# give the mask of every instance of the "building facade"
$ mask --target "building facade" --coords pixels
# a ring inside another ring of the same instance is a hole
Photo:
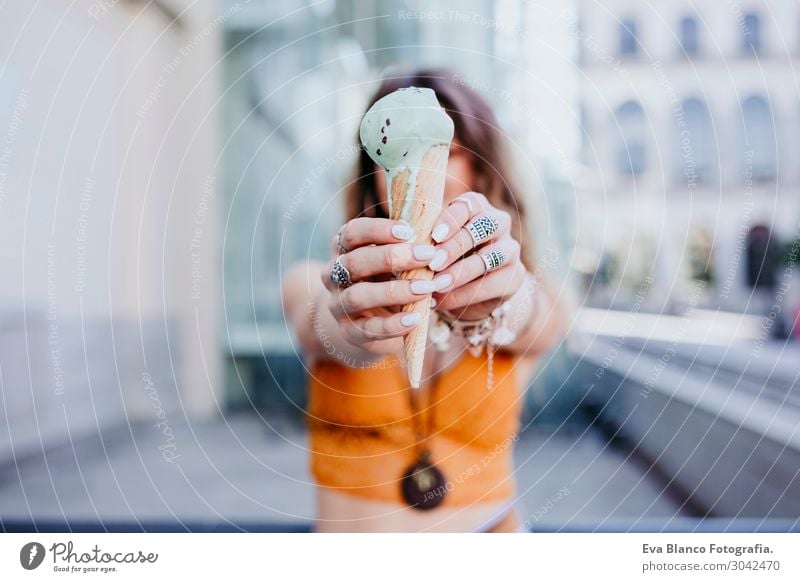
[[[571,213],[560,201],[578,160],[577,91],[573,40],[567,33],[567,22],[557,21],[558,11],[573,4],[557,0],[538,2],[486,0],[449,1],[389,0],[378,2],[343,0],[313,4],[296,0],[278,3],[249,3],[225,23],[225,75],[223,139],[226,217],[223,226],[225,320],[223,342],[229,354],[228,379],[230,402],[261,405],[258,394],[273,394],[298,410],[305,392],[300,357],[282,313],[279,279],[295,260],[328,260],[331,239],[343,221],[343,192],[357,158],[357,129],[369,97],[384,74],[421,67],[445,67],[461,83],[474,89],[495,107],[501,126],[510,139],[535,223],[528,226],[536,237],[540,252],[548,255],[555,269],[566,266]],[[236,7],[235,0],[222,4]]]
[[[4,238],[0,267],[5,275],[0,295],[0,379],[4,413],[0,419],[0,463],[134,422],[152,423],[170,448],[170,419],[183,414],[203,416],[218,414],[221,403],[220,304],[217,195],[220,172],[216,165],[218,76],[220,15],[214,2],[205,0],[184,7],[168,0],[144,3],[121,0],[82,0],[69,4],[49,0],[4,6],[0,27],[0,220]]]
[[[582,146],[583,170],[577,179],[579,248],[600,250],[590,256],[588,272],[607,284],[591,292],[597,303],[627,302],[643,286],[650,290],[647,301],[654,310],[689,303],[713,308],[765,314],[779,292],[787,317],[798,300],[793,263],[787,257],[800,228],[800,168],[792,155],[800,145],[800,103],[796,70],[800,53],[800,6],[788,0],[761,2],[658,2],[650,4],[626,0],[598,3],[586,0],[575,13],[564,11],[580,47]]]

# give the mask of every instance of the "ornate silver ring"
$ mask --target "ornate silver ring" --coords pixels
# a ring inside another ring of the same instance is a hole
[[[497,220],[490,216],[484,215],[473,220],[466,225],[466,228],[470,235],[473,241],[473,248],[489,238],[498,230],[499,226]]]
[[[472,216],[474,213],[472,203],[469,199],[464,196],[460,196],[455,198],[451,204],[455,204],[456,202],[460,202],[465,204],[468,208],[469,216]]]
[[[500,250],[491,250],[487,252],[480,254],[486,268],[485,273],[489,272],[500,267],[507,259],[506,254]]]
[[[352,285],[350,274],[346,267],[343,266],[339,258],[337,258],[332,267],[329,274],[331,281],[339,287],[343,289]]]

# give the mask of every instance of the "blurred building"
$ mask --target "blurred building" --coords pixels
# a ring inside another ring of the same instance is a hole
[[[399,0],[368,2],[349,0],[310,3],[295,0],[281,3],[250,2],[224,23],[225,62],[223,148],[226,217],[223,221],[224,291],[225,307],[223,341],[229,357],[226,401],[247,406],[266,404],[259,399],[271,395],[295,410],[302,406],[305,386],[303,371],[281,310],[279,282],[283,272],[296,260],[329,258],[331,239],[343,221],[342,188],[349,178],[357,156],[357,128],[369,97],[383,74],[420,67],[445,67],[493,104],[513,146],[536,219],[531,225],[541,252],[549,252],[552,270],[566,270],[572,230],[572,197],[568,187],[577,164],[579,148],[575,46],[566,22],[556,20],[559,11],[572,4],[550,0],[543,2],[476,0],[462,2]],[[234,0],[226,0],[222,8],[240,5]]]
[[[793,265],[785,262],[787,246],[798,237],[800,216],[800,169],[793,158],[800,142],[800,110],[796,69],[800,52],[800,6],[788,0],[733,2],[659,2],[652,4],[623,0],[600,3],[580,0],[577,12],[563,11],[580,48],[583,171],[578,177],[578,243],[585,265],[587,282],[593,279],[592,298],[597,305],[630,304],[643,288],[651,309],[688,304],[766,314],[777,289],[789,313],[799,297]]]
[[[205,0],[188,5],[174,0],[82,0],[68,5],[46,0],[4,6],[0,29],[0,223],[5,237],[0,260],[6,278],[0,292],[0,380],[4,397],[0,458],[16,457],[131,422],[151,422],[169,445],[173,415],[210,415],[234,405],[260,406],[266,393],[292,408],[302,406],[305,386],[303,370],[282,316],[279,282],[283,271],[298,258],[327,259],[330,238],[342,222],[341,190],[355,162],[357,128],[367,100],[381,76],[402,68],[445,66],[493,104],[511,140],[533,209],[531,227],[552,271],[566,271],[573,213],[569,186],[579,154],[575,44],[566,22],[555,20],[564,3],[478,0],[457,3],[390,0],[372,3],[350,0],[269,2],[253,0]]]
[[[220,314],[217,192],[223,176],[216,164],[219,34],[224,16],[211,0],[193,2],[114,0],[45,1],[4,5],[0,29],[0,223],[3,234],[0,267],[4,275],[0,293],[0,381],[3,396],[0,435],[0,463],[139,420],[151,424],[167,448],[174,445],[171,427],[177,414],[206,415],[220,409],[221,361],[218,326]]]
[[[796,518],[800,496],[796,345],[767,341],[769,319],[706,311],[695,318],[638,312],[696,306],[794,315],[798,298],[791,242],[798,240],[800,167],[792,163],[800,128],[800,105],[794,69],[800,52],[800,6],[787,0],[737,2],[537,0],[283,0],[42,0],[1,4],[0,34],[0,294],[0,524],[4,529],[49,530],[29,518],[51,520],[59,529],[129,527],[156,518],[170,531],[217,528],[311,519],[314,513],[304,430],[275,416],[234,415],[196,422],[236,407],[301,410],[306,376],[281,311],[280,278],[293,261],[328,258],[331,237],[342,222],[342,190],[356,158],[358,120],[381,76],[405,68],[442,66],[493,104],[523,178],[541,269],[568,293],[570,272],[578,272],[594,307],[628,307],[629,311],[583,308],[567,344],[545,357],[526,396],[528,418],[560,430],[517,443],[516,468],[529,509],[549,509],[553,493],[570,482],[569,498],[533,529],[582,528],[574,519],[603,519],[586,530],[619,529],[622,517],[651,532],[698,508],[721,515],[758,517],[756,529],[782,530],[762,517]],[[667,523],[642,522],[642,517],[664,515]],[[675,484],[691,494],[674,498]],[[652,458],[655,468],[631,459]]]

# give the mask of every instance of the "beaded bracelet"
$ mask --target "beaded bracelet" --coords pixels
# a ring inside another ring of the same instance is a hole
[[[476,358],[480,355],[485,344],[487,351],[487,389],[491,389],[494,383],[493,357],[497,348],[513,343],[518,334],[507,326],[508,316],[512,309],[511,298],[493,310],[490,315],[478,320],[460,320],[452,317],[443,312],[432,311],[436,319],[429,328],[429,337],[437,351],[447,351],[450,347],[450,338],[454,332],[464,340],[470,353]],[[536,291],[535,286],[532,285],[534,296]],[[529,317],[534,316],[535,308]]]
[[[433,311],[437,319],[430,328],[429,336],[438,351],[444,351],[450,348],[450,338],[454,332],[463,338],[467,344],[467,348],[474,357],[478,357],[482,352],[485,344],[487,351],[487,389],[491,389],[494,384],[493,357],[497,347],[511,343],[515,339],[515,335],[506,325],[507,316],[511,308],[510,302],[506,301],[488,316],[480,320],[464,321],[452,318],[443,313]]]

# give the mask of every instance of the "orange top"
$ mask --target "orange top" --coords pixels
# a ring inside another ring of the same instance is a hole
[[[400,480],[406,469],[417,460],[416,439],[406,371],[401,361],[395,356],[388,356],[363,368],[352,368],[333,361],[321,361],[310,369],[308,418],[311,454],[311,470],[319,485],[364,498],[406,505],[401,494]],[[517,438],[521,400],[515,368],[518,356],[499,351],[494,354],[494,387],[487,389],[487,356],[485,350],[478,358],[466,353],[450,368],[440,372],[433,388],[424,386],[418,395],[419,427],[431,427],[431,436],[426,444],[431,453],[431,460],[442,472],[446,481],[446,493],[440,507],[462,507],[476,503],[509,500],[515,493],[512,452]],[[434,406],[427,406],[432,393]]]

